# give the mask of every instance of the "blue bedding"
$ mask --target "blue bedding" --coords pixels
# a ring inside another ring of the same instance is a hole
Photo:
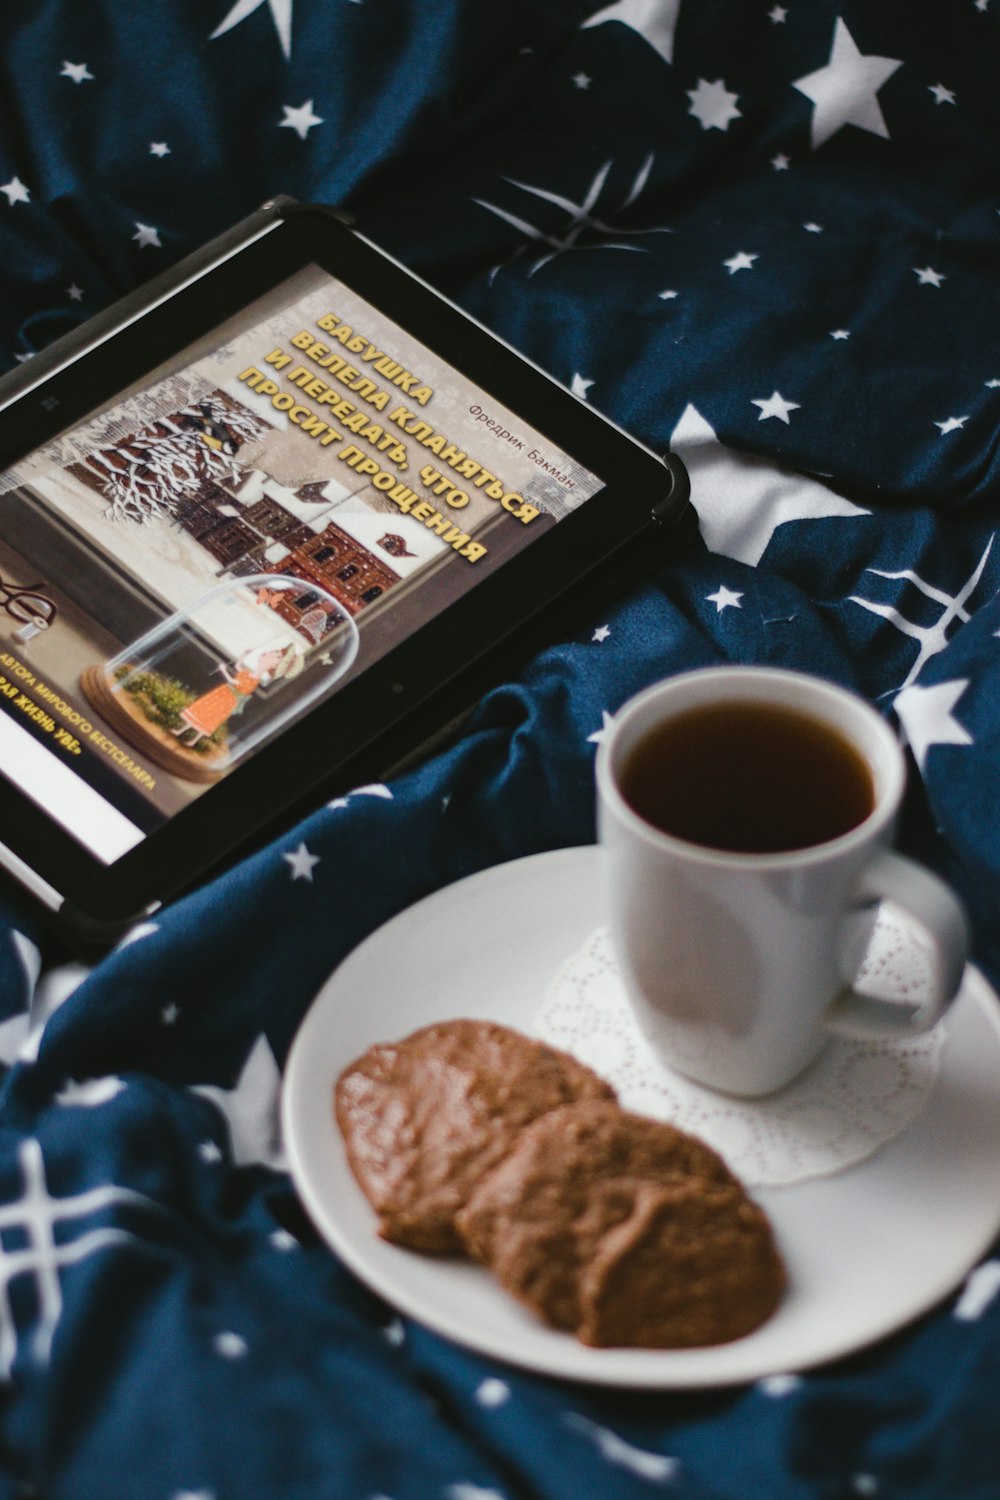
[[[280,1072],[296,1029],[327,974],[362,938],[419,897],[499,861],[593,840],[593,735],[629,695],[662,675],[718,661],[798,666],[854,687],[886,713],[907,745],[911,774],[900,844],[955,884],[972,916],[975,963],[1000,983],[1000,546],[996,542],[1000,415],[999,0],[752,0],[562,0],[489,6],[458,0],[38,0],[0,14],[4,79],[0,120],[0,362],[11,367],[278,193],[349,208],[361,230],[650,447],[675,446],[689,465],[702,535],[692,550],[485,697],[455,746],[384,785],[325,804],[223,877],[161,911],[93,967],[74,961],[11,882],[0,897],[0,1497],[168,1500],[575,1500],[667,1494],[708,1500],[843,1500],[855,1496],[985,1500],[1000,1490],[995,1414],[1000,1365],[1000,1276],[991,1257],[960,1317],[955,1296],[890,1340],[816,1372],[701,1394],[617,1392],[518,1373],[450,1344],[386,1306],[337,1262],[311,1226],[288,1177],[276,1117]]]

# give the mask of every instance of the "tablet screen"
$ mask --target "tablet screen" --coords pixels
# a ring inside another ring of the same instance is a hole
[[[102,863],[111,864],[489,575],[593,496],[605,482],[320,267],[311,264],[23,460],[0,480],[0,771]]]

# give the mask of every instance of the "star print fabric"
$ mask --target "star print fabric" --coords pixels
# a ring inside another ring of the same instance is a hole
[[[956,885],[973,916],[976,962],[1000,985],[1000,545],[996,540],[1000,387],[999,0],[788,0],[620,0],[477,6],[464,0],[206,0],[169,6],[51,0],[0,13],[8,106],[0,120],[0,363],[13,366],[278,193],[349,208],[361,230],[650,447],[680,451],[690,471],[701,536],[685,556],[548,647],[485,697],[451,745],[413,770],[317,800],[310,815],[138,928],[101,961],[82,966],[6,878],[0,893],[0,1498],[60,1500],[643,1500],[654,1492],[700,1500],[820,1500],[861,1495],[937,1500],[995,1493],[1000,1469],[991,1431],[1000,1346],[1000,1262],[994,1249],[955,1294],[911,1329],[841,1364],[708,1394],[619,1392],[527,1375],[461,1349],[398,1314],[355,1279],[321,1242],[291,1186],[278,1115],[279,1075],[295,1032],[324,979],[357,943],[418,898],[501,861],[594,839],[594,746],[623,700],[662,675],[724,661],[795,666],[852,686],[886,713],[907,744],[911,778],[900,843]]]

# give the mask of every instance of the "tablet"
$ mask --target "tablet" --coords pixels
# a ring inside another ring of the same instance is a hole
[[[0,380],[0,862],[81,937],[101,943],[199,878],[320,785],[343,790],[383,776],[518,664],[683,545],[696,530],[683,465],[645,449],[364,238],[334,211],[280,199]]]

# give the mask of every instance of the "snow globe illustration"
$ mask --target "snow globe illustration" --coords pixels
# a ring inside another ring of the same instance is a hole
[[[188,782],[212,782],[300,717],[346,673],[358,655],[359,635],[354,619],[337,598],[307,578],[263,572],[223,583],[161,621],[107,661],[85,669],[79,681],[89,703],[115,732],[157,766]]]

